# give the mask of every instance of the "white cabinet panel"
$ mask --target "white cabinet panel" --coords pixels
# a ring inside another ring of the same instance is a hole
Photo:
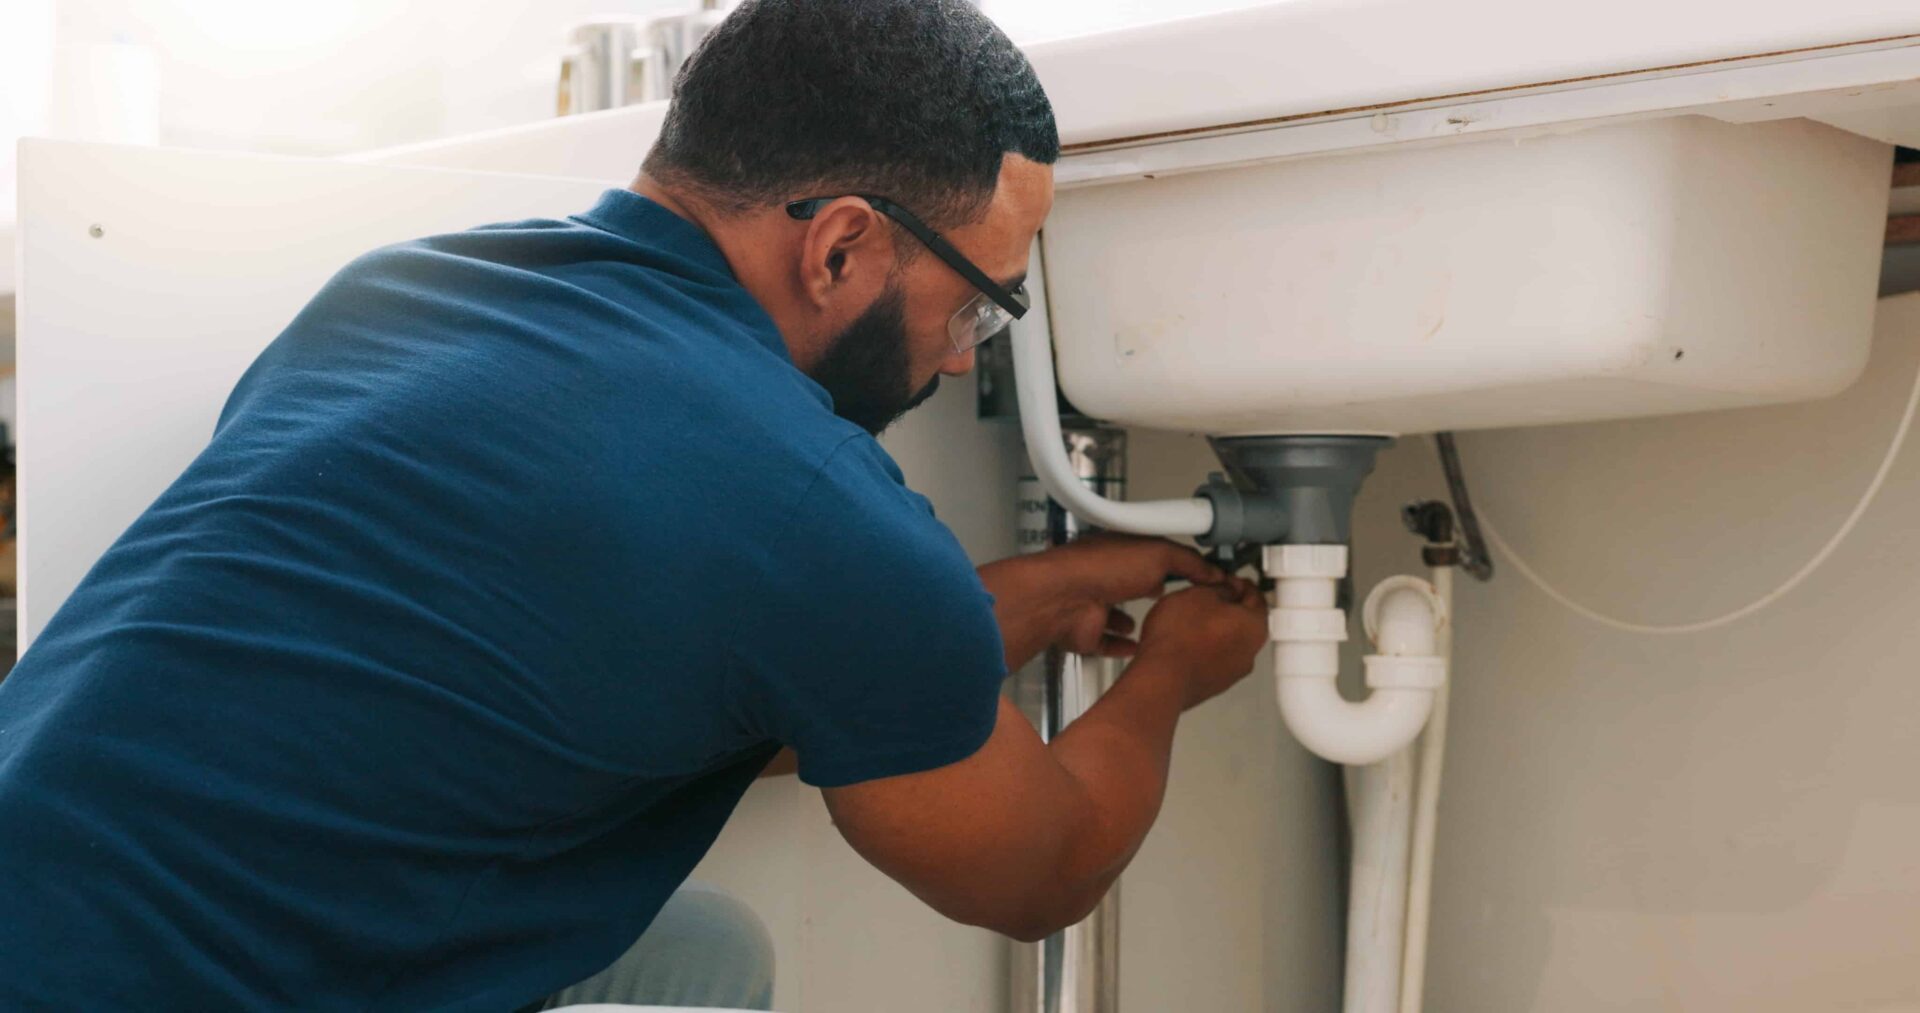
[[[591,206],[604,182],[78,143],[27,141],[21,149],[19,339],[20,636],[23,650],[98,557],[205,445],[229,390],[246,367],[337,269],[362,252],[395,241],[502,220],[565,215]]]

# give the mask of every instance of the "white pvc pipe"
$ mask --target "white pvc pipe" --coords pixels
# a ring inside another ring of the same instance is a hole
[[[1024,322],[1014,323],[1010,334],[1020,417],[1025,444],[1037,478],[1055,500],[1088,524],[1113,531],[1164,536],[1199,536],[1211,530],[1215,519],[1212,504],[1204,499],[1116,502],[1096,494],[1075,477],[1064,445],[1059,415],[1052,346],[1043,301],[1036,301]],[[1043,288],[1042,280],[1030,280],[1029,289],[1037,292]]]
[[[1396,1013],[1402,986],[1402,954],[1408,895],[1408,862],[1412,832],[1415,773],[1414,751],[1408,747],[1371,766],[1346,768],[1354,783],[1351,830],[1352,842],[1343,1010],[1347,1013]]]
[[[1447,726],[1448,687],[1443,684],[1435,693],[1433,709],[1419,746],[1412,847],[1399,1013],[1420,1013],[1423,1007],[1424,971],[1426,964],[1433,860],[1437,825],[1437,814]],[[1437,567],[1432,570],[1432,582],[1442,610],[1435,654],[1446,660],[1451,670],[1453,568]]]
[[[1378,586],[1367,605],[1369,633],[1379,653],[1390,657],[1434,657],[1437,653],[1438,634],[1444,616],[1436,591],[1412,578],[1392,578]]]
[[[1278,695],[1283,717],[1289,730],[1309,751],[1334,762],[1355,765],[1376,763],[1408,745],[1416,737],[1430,714],[1433,691],[1414,689],[1376,689],[1360,704],[1341,698],[1332,676],[1322,677],[1290,673],[1285,665],[1285,651],[1277,651]]]
[[[1334,762],[1356,765],[1375,763],[1410,745],[1420,732],[1431,711],[1435,690],[1430,687],[1385,686],[1374,684],[1370,671],[1370,695],[1358,704],[1344,699],[1337,690],[1338,643],[1318,640],[1292,641],[1276,636],[1275,663],[1278,701],[1286,726],[1307,749]],[[1377,591],[1383,653],[1390,658],[1432,656],[1438,617],[1437,605],[1415,580],[1412,585],[1393,586],[1384,597]],[[1289,600],[1332,603],[1336,585],[1334,577],[1280,577],[1276,585],[1281,603],[1276,612],[1287,612]]]

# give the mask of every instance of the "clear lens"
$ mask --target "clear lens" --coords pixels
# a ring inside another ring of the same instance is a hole
[[[963,354],[1005,328],[1012,317],[983,293],[978,294],[960,309],[950,320],[948,330],[956,351]]]
[[[978,293],[949,320],[950,337],[957,352],[963,354],[984,342],[1013,323],[1013,316],[984,293]],[[1030,305],[1025,287],[1021,286],[1011,294],[1023,306]]]

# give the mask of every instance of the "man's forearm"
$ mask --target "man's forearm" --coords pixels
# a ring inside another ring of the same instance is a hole
[[[1085,802],[1066,844],[1039,916],[1055,930],[1079,921],[1094,907],[1135,854],[1157,815],[1165,794],[1174,731],[1185,703],[1183,682],[1168,664],[1153,657],[1136,660],[1114,687],[1048,745],[1054,757],[1078,787]]]
[[[977,571],[986,587],[995,597],[994,614],[1000,628],[1008,672],[1016,671],[1044,651],[1058,634],[1062,617],[1056,607],[1060,596],[1054,585],[1054,568],[1038,564],[1035,557],[1013,557],[982,566]]]

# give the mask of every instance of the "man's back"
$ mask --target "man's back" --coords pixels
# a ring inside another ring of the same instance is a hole
[[[991,731],[1000,649],[987,602],[964,558],[866,434],[833,416],[825,393],[791,366],[779,334],[698,229],[638,195],[614,190],[587,216],[495,226],[376,251],[342,271],[240,381],[207,450],[99,562],[0,690],[0,953],[0,1006],[85,994],[201,1006],[511,1007],[595,971],[631,942],[695,862],[777,744],[804,741],[802,774],[819,783],[856,780],[965,756]],[[840,724],[840,697],[873,692],[838,669],[884,667],[890,655],[803,657],[773,642],[785,622],[822,625],[878,614],[868,599],[911,572],[920,586],[903,606],[951,620],[950,677],[914,691],[897,740]],[[874,568],[840,587],[834,559],[857,552]],[[915,712],[949,721],[916,728]]]

